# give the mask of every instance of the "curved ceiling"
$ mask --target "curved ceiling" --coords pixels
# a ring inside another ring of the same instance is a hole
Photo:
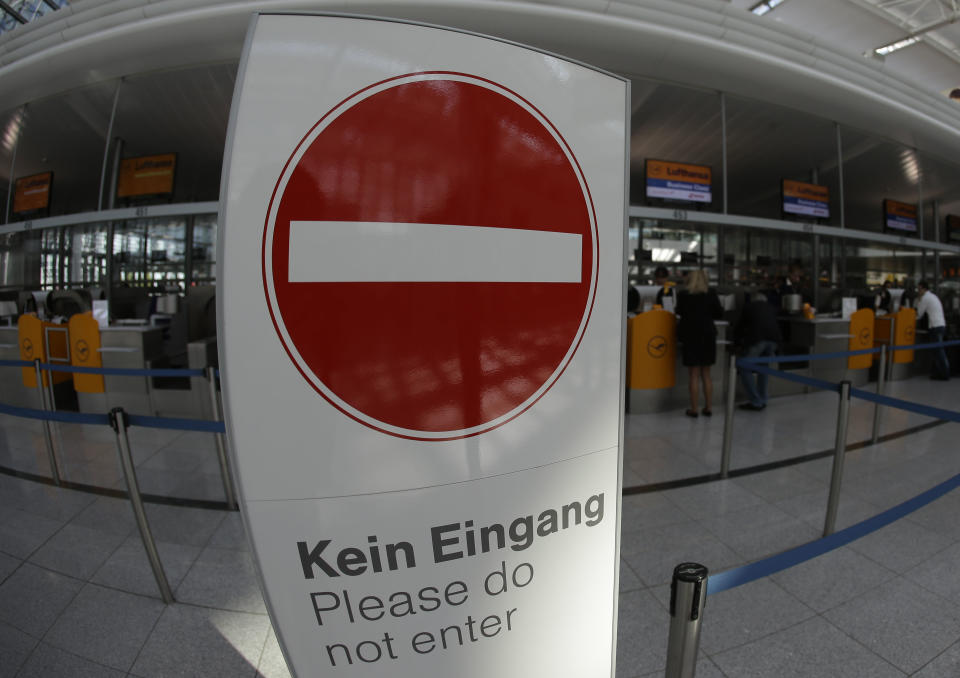
[[[632,77],[664,80],[760,99],[817,114],[943,156],[960,154],[960,107],[935,89],[954,75],[951,58],[941,50],[919,44],[880,60],[863,58],[861,47],[881,40],[880,26],[894,39],[903,30],[863,6],[890,4],[890,0],[787,0],[761,18],[745,10],[754,3],[746,0],[566,0],[562,3],[491,0],[370,0],[338,1],[278,0],[221,2],[217,0],[74,0],[73,4],[0,37],[0,82],[5,106],[11,107],[83,85],[136,73],[200,63],[237,60],[250,14],[255,11],[330,11],[410,19],[490,34],[548,50]],[[923,54],[930,79],[911,80],[901,65]],[[868,15],[876,25],[859,33],[851,27]],[[900,5],[911,2],[954,2],[950,0],[896,0]],[[937,55],[936,69],[930,67],[930,54]]]

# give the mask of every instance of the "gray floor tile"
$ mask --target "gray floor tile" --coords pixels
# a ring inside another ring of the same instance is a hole
[[[905,573],[905,577],[911,581],[932,592],[955,603],[960,602],[960,583],[957,576],[958,563],[960,563],[960,544],[954,544]]]
[[[665,526],[689,521],[689,517],[674,503],[658,492],[625,496],[622,500],[621,531],[626,533],[645,528]]]
[[[891,570],[902,573],[919,564],[948,547],[952,542],[950,538],[934,532],[908,520],[899,520],[883,528],[852,543],[849,547]]]
[[[63,522],[6,507],[0,507],[0,551],[12,556],[23,559],[28,557],[58,530],[63,526]]]
[[[258,668],[257,678],[290,678],[290,672],[284,659],[274,630],[271,628],[268,633]]]
[[[97,497],[95,501],[87,507],[71,521],[71,524],[95,529],[124,537],[128,536],[137,528],[132,507],[128,499],[122,499],[110,497]]]
[[[166,606],[160,601],[87,583],[43,639],[49,644],[102,665],[125,671],[129,669]]]
[[[617,676],[622,678],[642,675],[655,671],[663,671],[666,661],[667,636],[669,627],[669,614],[648,591],[633,591],[620,595],[618,627],[617,662]]]
[[[807,523],[784,512],[773,506],[764,506],[761,511],[754,507],[725,514],[721,516],[701,521],[702,525],[746,561],[753,561],[820,538],[821,533]]]
[[[64,489],[42,483],[30,482],[18,484],[18,491],[16,495],[16,508],[22,511],[60,522],[66,522],[94,501],[94,496],[88,493]]]
[[[145,678],[164,678],[173,675],[183,678],[207,678],[211,676],[228,676],[238,678],[255,676],[270,624],[267,616],[199,608],[183,605],[171,605],[165,610],[132,669],[132,673]]]
[[[622,559],[620,560],[619,581],[619,589],[621,593],[627,591],[644,588],[643,584],[630,567],[627,562]]]
[[[17,678],[124,678],[125,672],[115,670],[88,660],[44,643],[41,643],[23,666]]]
[[[714,662],[726,676],[741,678],[841,678],[900,678],[906,675],[819,617],[815,617],[762,639],[712,656]]]
[[[247,539],[246,532],[239,512],[233,511],[227,513],[218,527],[208,542],[208,546],[223,549],[227,549],[243,551],[249,551],[249,546]]]
[[[751,642],[813,616],[815,612],[768,579],[760,579],[750,584],[708,596],[705,606],[701,639],[701,650],[712,656],[727,649]]]
[[[223,519],[225,512],[213,510],[154,504],[147,504],[145,508],[150,528],[156,540],[162,542],[201,547],[205,546]]]
[[[138,533],[130,537],[111,555],[89,581],[132,593],[153,597],[160,597],[159,589],[140,537]],[[160,560],[169,585],[173,591],[179,584],[201,552],[198,547],[162,543],[156,543]]]
[[[0,554],[0,585],[21,565],[22,561],[21,559],[1,553]]]
[[[68,524],[53,536],[29,558],[29,562],[83,580],[88,580],[102,565],[124,540],[124,537],[89,528]]]
[[[644,584],[648,586],[670,582],[675,565],[684,562],[701,562],[714,572],[742,563],[742,558],[721,542],[698,523],[691,521],[674,525],[644,529],[621,535],[621,555],[630,565],[634,572]]]
[[[37,643],[35,638],[5,623],[0,622],[0,678],[13,678],[33,650]]]
[[[906,673],[915,672],[954,643],[960,635],[960,624],[953,604],[902,578],[896,578],[861,596],[825,613],[827,619],[846,633]]]
[[[913,678],[955,678],[960,675],[960,642],[953,645],[941,654],[935,658],[918,672],[913,674]]]
[[[772,579],[797,598],[818,612],[824,612],[864,593],[895,577],[895,573],[877,564],[848,547],[835,550],[796,566],[772,575]]]
[[[82,582],[35,566],[26,562],[0,586],[0,619],[39,639],[50,628],[62,612],[72,601],[82,586]]]
[[[712,518],[718,516],[748,508],[765,506],[767,502],[730,480],[723,480],[679,489],[664,491],[664,496],[674,503],[685,513],[694,519]]]
[[[827,486],[824,482],[813,478],[794,467],[787,467],[735,478],[733,483],[771,503],[784,500],[802,494],[818,491]]]
[[[222,549],[208,548],[201,553],[175,591],[175,597],[180,602],[227,610],[266,614],[266,609],[264,604],[252,558],[248,553]]]

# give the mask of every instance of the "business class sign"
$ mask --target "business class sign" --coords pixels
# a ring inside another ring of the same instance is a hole
[[[241,503],[274,624],[290,668],[299,676],[611,676],[613,672],[623,365],[623,250],[628,87],[624,80],[535,50],[461,32],[381,20],[305,15],[259,15],[250,27],[233,107],[225,173],[219,310],[221,356],[229,436],[240,485]]]

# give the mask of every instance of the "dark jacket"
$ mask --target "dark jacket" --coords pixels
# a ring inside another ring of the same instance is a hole
[[[708,335],[716,336],[714,321],[723,318],[723,309],[715,292],[711,289],[707,293],[693,294],[682,290],[678,296],[676,313],[679,317],[677,329],[678,339],[682,343],[699,336]]]
[[[754,344],[761,341],[772,341],[780,344],[782,338],[775,308],[764,300],[757,300],[749,303],[744,307],[734,328],[733,337],[735,345],[740,348],[745,349]]]

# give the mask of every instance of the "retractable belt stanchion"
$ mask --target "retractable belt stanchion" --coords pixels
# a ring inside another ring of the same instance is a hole
[[[723,437],[721,467],[721,478],[728,478],[732,446],[733,422],[735,405],[737,369],[736,366],[736,355],[732,354],[729,359],[728,370],[727,390],[725,402],[724,431]]]
[[[224,435],[220,433],[215,433],[216,446],[226,501],[230,509],[234,510],[238,508],[230,469],[227,456]],[[222,421],[222,415],[217,392],[215,368],[208,366],[205,370],[209,389],[213,419],[217,421]]]
[[[851,383],[847,380],[840,383],[840,393],[834,456],[829,496],[825,519],[823,535],[828,536],[834,532],[842,478],[849,416],[850,396]]]
[[[670,611],[671,617],[668,641],[666,669],[665,674],[666,678],[694,678],[699,644],[701,623],[706,596],[708,569],[703,565],[696,563],[681,563],[675,567],[671,585]]]
[[[112,409],[109,415],[111,424],[116,434],[119,455],[135,517],[150,564],[163,600],[167,605],[175,601],[160,560],[158,552],[145,513],[132,459],[127,432],[128,424],[127,413],[120,407]]]
[[[878,366],[878,377],[876,391],[876,395],[884,395],[885,385],[887,365],[887,356],[886,345],[881,345],[880,359]],[[875,445],[878,442],[881,405],[875,402],[873,417],[872,432],[871,443]]]
[[[61,473],[58,460],[55,452],[50,420],[44,418],[43,425],[45,442],[47,450],[50,469],[52,479],[56,486],[61,486]],[[38,358],[34,362],[36,377],[37,387],[40,398],[41,406],[44,412],[50,411],[47,400],[47,392],[43,385],[41,366],[41,362]]]

